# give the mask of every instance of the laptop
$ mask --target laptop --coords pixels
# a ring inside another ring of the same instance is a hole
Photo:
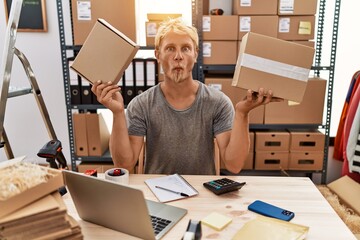
[[[186,215],[187,210],[162,203],[148,200],[145,199],[142,191],[129,186],[121,185],[117,183],[76,172],[63,170],[66,184],[78,213],[81,219],[118,231],[144,239],[159,239],[165,235],[182,217]]]

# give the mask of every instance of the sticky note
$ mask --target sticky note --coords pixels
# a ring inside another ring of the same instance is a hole
[[[223,230],[226,226],[232,222],[232,219],[219,213],[213,212],[201,220],[202,223],[218,231],[219,231]]]
[[[311,33],[311,22],[307,21],[300,21],[298,30],[298,34],[301,35],[310,35]]]

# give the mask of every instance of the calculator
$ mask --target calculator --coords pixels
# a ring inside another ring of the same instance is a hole
[[[246,183],[247,182],[239,182],[226,178],[222,178],[220,179],[214,180],[203,183],[203,186],[211,191],[217,195],[223,194],[229,192],[238,190],[242,188]]]

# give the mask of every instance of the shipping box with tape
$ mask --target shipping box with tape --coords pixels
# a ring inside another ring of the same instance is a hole
[[[233,77],[232,85],[246,89],[250,89],[257,91],[262,87],[265,91],[271,89],[274,96],[296,102],[301,102],[306,88],[310,70],[313,62],[314,49],[310,47],[255,33],[249,31],[242,39],[235,70]]]

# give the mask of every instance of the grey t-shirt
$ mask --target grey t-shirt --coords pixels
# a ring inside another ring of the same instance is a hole
[[[184,174],[215,174],[214,153],[214,136],[225,131],[231,130],[234,116],[234,109],[230,100],[225,94],[218,90],[199,82],[199,87],[195,101],[188,109],[182,110],[176,110],[167,102],[162,92],[159,84],[151,88],[134,98],[127,106],[127,122],[129,135],[144,136],[146,137],[145,173],[156,174],[171,174],[175,173]]]

